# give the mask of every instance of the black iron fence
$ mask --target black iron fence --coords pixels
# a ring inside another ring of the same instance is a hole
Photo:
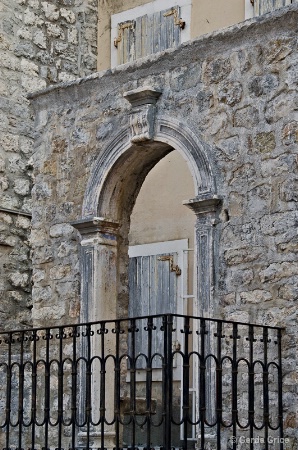
[[[224,449],[257,448],[257,442],[264,449],[283,449],[282,401],[281,328],[177,315],[161,315],[147,317],[5,332],[0,334],[0,444],[6,450],[10,449],[115,448],[143,448]]]

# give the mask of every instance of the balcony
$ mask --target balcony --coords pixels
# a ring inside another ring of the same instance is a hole
[[[239,442],[245,442],[245,448],[256,448],[254,442],[264,443],[262,448],[269,449],[272,438],[279,444],[273,448],[283,448],[282,403],[281,328],[170,314],[165,315],[5,332],[0,333],[0,443],[4,449],[35,449],[116,448],[135,448],[228,449],[236,449]]]

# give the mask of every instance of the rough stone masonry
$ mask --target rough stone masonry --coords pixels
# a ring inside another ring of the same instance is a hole
[[[33,148],[34,131],[33,127],[34,121],[27,96],[28,92],[44,88],[49,85],[87,75],[96,70],[97,46],[97,1],[84,1],[65,0],[57,1],[21,0],[2,0],[0,6],[0,195],[0,270],[1,276],[0,285],[1,303],[0,310],[1,328],[14,328],[31,324],[31,270],[29,237],[31,209],[32,167],[31,159]]]
[[[33,210],[31,239],[33,268],[33,320],[35,324],[63,323],[78,320],[80,309],[80,285],[78,232],[69,223],[82,218],[82,205],[88,181],[95,162],[122,129],[128,128],[130,106],[123,96],[124,92],[144,86],[158,87],[162,93],[157,103],[157,118],[174,119],[190,129],[209,149],[208,157],[216,175],[217,190],[223,201],[219,219],[213,224],[216,230],[214,315],[218,317],[286,327],[283,343],[285,433],[291,440],[291,449],[297,448],[297,319],[298,273],[297,258],[298,244],[297,233],[298,97],[297,6],[293,6],[195,40],[171,51],[72,82],[45,90],[31,97],[36,116],[35,128]],[[125,268],[121,269],[120,300],[125,289]],[[118,314],[123,314],[124,305],[118,304]],[[120,180],[126,177],[118,167]]]

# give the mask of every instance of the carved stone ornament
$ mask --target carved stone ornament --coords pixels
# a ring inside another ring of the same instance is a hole
[[[161,91],[145,86],[144,87],[124,93],[124,97],[131,103],[132,109],[130,117],[131,142],[136,143],[152,140],[154,135],[154,126],[156,111],[156,102],[161,93]]]

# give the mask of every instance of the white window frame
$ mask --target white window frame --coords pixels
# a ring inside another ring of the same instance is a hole
[[[245,0],[245,20],[250,19],[254,17],[254,7],[250,0]]]
[[[190,28],[191,14],[192,0],[155,0],[151,2],[116,14],[111,16],[111,68],[118,66],[118,56],[117,49],[114,45],[114,40],[118,35],[118,24],[121,23],[134,20],[139,17],[166,9],[175,6],[180,6],[180,15],[185,23],[185,28],[181,30],[181,43],[190,40]]]

